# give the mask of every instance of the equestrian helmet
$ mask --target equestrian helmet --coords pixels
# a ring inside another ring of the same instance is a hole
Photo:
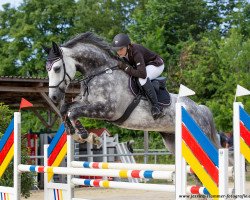
[[[121,34],[117,34],[114,38],[112,44],[112,49],[116,51],[120,50],[121,48],[126,47],[131,43],[129,36],[123,33],[119,33]]]

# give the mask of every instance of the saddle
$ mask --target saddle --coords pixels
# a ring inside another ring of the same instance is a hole
[[[143,89],[142,88],[138,82],[138,79],[134,77],[130,77],[129,80],[129,87],[131,91],[134,95],[135,97],[125,111],[121,117],[113,122],[119,125],[120,125],[125,121],[127,120],[130,115],[139,103],[141,99],[148,100],[144,93]],[[167,91],[165,87],[166,83],[166,78],[164,77],[158,77],[152,81],[152,83],[155,89],[157,95],[158,101],[158,103],[162,106],[168,106],[171,104],[171,100],[169,92]]]
[[[162,106],[169,106],[171,103],[171,98],[169,93],[166,88],[166,77],[157,77],[157,78],[151,81],[152,85],[153,85],[157,95],[158,101],[158,103]],[[129,87],[132,93],[136,96],[140,94],[142,95],[141,99],[146,100],[148,100],[144,93],[143,89],[142,88],[138,82],[138,79],[134,77],[131,76],[129,80]]]

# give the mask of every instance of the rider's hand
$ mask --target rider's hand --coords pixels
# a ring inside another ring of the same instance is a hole
[[[127,65],[124,63],[120,61],[118,63],[118,68],[124,70],[127,68]]]

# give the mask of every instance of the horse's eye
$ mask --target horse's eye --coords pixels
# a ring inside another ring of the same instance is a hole
[[[55,73],[59,73],[61,69],[61,67],[59,66],[55,66],[54,68],[53,66],[53,71],[54,69]]]

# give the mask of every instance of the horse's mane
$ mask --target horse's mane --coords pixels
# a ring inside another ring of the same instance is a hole
[[[87,43],[92,44],[100,48],[101,49],[105,50],[110,56],[117,59],[113,52],[112,51],[110,45],[102,38],[91,32],[88,32],[77,35],[62,45],[62,47],[72,48],[73,47],[77,44],[80,43]]]

